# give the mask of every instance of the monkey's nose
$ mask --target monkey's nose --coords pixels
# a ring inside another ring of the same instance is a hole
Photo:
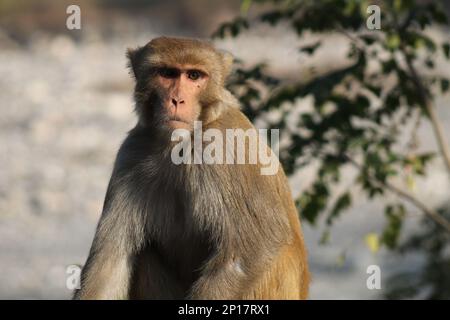
[[[171,98],[173,99],[171,101],[172,103],[175,107],[179,104],[184,104],[185,101],[182,99]]]

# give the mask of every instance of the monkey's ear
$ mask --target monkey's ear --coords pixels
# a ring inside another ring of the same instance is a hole
[[[233,64],[234,58],[232,54],[228,52],[224,51],[221,52],[223,64],[223,69],[224,81],[228,77],[231,72]]]
[[[137,80],[139,77],[141,68],[144,63],[144,60],[146,52],[146,47],[139,47],[135,49],[127,49],[127,53],[126,55],[128,59],[128,66],[132,72],[135,79]]]

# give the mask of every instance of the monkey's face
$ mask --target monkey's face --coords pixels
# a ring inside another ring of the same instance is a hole
[[[217,50],[209,43],[193,39],[171,38],[162,37],[154,39],[144,46],[133,50],[128,50],[128,57],[130,61],[130,66],[136,80],[135,94],[136,108],[141,124],[149,128],[167,130],[171,131],[178,128],[193,129],[194,120],[200,120],[205,124],[217,118],[220,112],[216,102],[223,100],[224,82],[231,69],[232,55]]]
[[[199,118],[201,110],[200,96],[207,86],[209,76],[206,70],[202,66],[188,65],[175,65],[156,68],[155,79],[157,86],[161,91],[160,98],[162,106],[162,111],[165,115],[165,125],[173,129],[181,128],[188,129],[192,129],[194,121]]]

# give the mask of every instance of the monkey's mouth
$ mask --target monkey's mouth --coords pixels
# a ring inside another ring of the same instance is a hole
[[[167,118],[167,123],[170,127],[175,128],[188,128],[190,127],[190,123],[187,121],[177,116],[172,116]]]
[[[180,117],[176,116],[171,116],[167,118],[167,121],[170,122],[180,122],[184,123],[189,124],[188,122]]]

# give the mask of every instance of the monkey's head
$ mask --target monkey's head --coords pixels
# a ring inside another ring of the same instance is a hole
[[[136,80],[135,91],[136,108],[140,124],[147,127],[158,129],[170,129],[183,128],[192,130],[194,121],[199,120],[206,124],[216,119],[227,105],[227,101],[232,100],[231,94],[224,88],[226,78],[230,72],[233,58],[230,54],[216,50],[209,42],[192,39],[159,37],[152,40],[144,46],[136,49],[129,49],[127,54],[130,66]]]

